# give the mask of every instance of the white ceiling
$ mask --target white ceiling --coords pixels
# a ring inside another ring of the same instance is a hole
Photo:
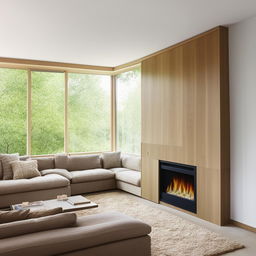
[[[0,0],[0,57],[7,57],[33,59],[105,66],[116,66],[137,59],[181,41],[218,25],[229,25],[247,18],[256,15],[256,0],[39,0]]]

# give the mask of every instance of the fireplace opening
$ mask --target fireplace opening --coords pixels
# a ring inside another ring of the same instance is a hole
[[[183,209],[196,213],[196,167],[194,166],[187,165],[176,163],[169,162],[165,161],[159,161],[159,196],[160,201],[164,202]]]

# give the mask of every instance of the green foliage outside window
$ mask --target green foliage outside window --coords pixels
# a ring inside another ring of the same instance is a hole
[[[26,132],[27,90],[27,71],[23,70],[1,68],[0,71],[0,153],[14,153],[18,152],[22,155],[26,155]]]
[[[141,151],[141,85],[140,67],[136,69],[122,73],[117,76],[116,88],[117,100],[117,149],[122,151],[122,152],[138,154],[140,155]]]
[[[37,72],[33,71],[32,74],[32,154],[35,155],[52,154],[64,151],[64,94],[65,96],[64,88],[65,90],[64,81],[64,73],[44,72]]]
[[[77,74],[69,74],[69,99],[68,103],[69,113],[69,152],[89,152],[110,151],[111,149],[110,137],[111,117],[111,97],[110,76],[99,75]]]
[[[68,152],[84,152],[107,151],[111,150],[111,89],[110,76],[104,75],[93,75],[69,73],[68,88]],[[32,71],[32,128],[31,147],[33,155],[52,154],[64,151],[64,104],[65,96],[64,73]],[[18,152],[21,156],[26,154],[27,128],[27,71],[23,70],[0,68],[0,153],[14,153]],[[131,71],[125,72],[117,76],[117,147],[124,152],[140,154],[140,127],[141,123],[140,88],[140,69],[136,69]]]

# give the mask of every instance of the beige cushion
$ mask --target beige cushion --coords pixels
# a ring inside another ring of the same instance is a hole
[[[76,222],[77,217],[75,213],[65,213],[61,214],[50,216],[27,220],[9,223],[0,225],[0,239],[6,238],[9,237],[13,237],[21,235],[32,233],[49,230],[56,229],[73,226]],[[12,246],[13,246],[14,251],[16,249],[15,241]],[[32,240],[27,241],[29,242],[32,247],[33,245]],[[46,248],[41,248],[41,250],[44,250],[48,248]],[[43,234],[47,237],[47,233]],[[26,254],[22,254],[22,253],[19,255],[28,255]],[[51,239],[49,239],[50,243]]]
[[[72,176],[72,183],[79,183],[93,181],[103,180],[110,179],[114,179],[114,173],[109,170],[103,169],[90,169],[92,170],[77,171],[73,171],[71,172]]]
[[[55,167],[59,169],[66,169],[70,171],[84,170],[91,169],[101,168],[101,163],[100,156],[98,155],[89,155],[69,156],[66,154],[56,154],[55,157]]]
[[[56,208],[41,210],[33,210],[33,207],[30,211],[27,217],[28,219],[35,218],[43,217],[57,214],[62,213],[63,211],[62,207],[58,207]]]
[[[136,171],[140,171],[141,169],[141,157],[136,155],[130,155],[126,154],[128,155],[122,155],[122,167],[129,169],[136,170]]]
[[[33,160],[37,160],[38,165],[38,169],[39,171],[47,169],[53,169],[55,168],[54,159],[53,157],[37,157],[30,159]]]
[[[117,173],[125,171],[130,171],[131,169],[124,168],[120,167],[121,168],[111,168],[110,170],[116,174]]]
[[[17,153],[15,154],[0,154],[0,160],[2,163],[3,175],[3,179],[5,180],[9,180],[13,178],[13,174],[12,170],[11,165],[10,163],[14,161],[18,161],[19,159],[19,154]]]
[[[62,176],[70,180],[72,179],[72,176],[70,172],[65,169],[45,169],[47,170],[42,170],[41,173],[41,175],[46,176],[44,175],[53,174],[57,174]]]
[[[13,173],[13,179],[27,179],[39,176],[41,176],[41,175],[38,169],[37,161],[35,160],[29,160],[27,161],[17,161],[11,162],[12,169]]]
[[[104,152],[106,153],[102,153],[103,164],[104,168],[110,169],[111,168],[121,167],[121,152]]]
[[[27,219],[28,215],[30,210],[28,209],[24,210],[20,210],[4,211],[0,211],[0,224],[5,223]],[[0,233],[1,235],[1,230]],[[1,228],[1,224],[0,226]]]
[[[77,251],[85,248],[89,248],[118,241],[145,236],[151,232],[151,227],[148,225],[140,221],[122,214],[109,212],[111,213],[95,214],[78,218],[76,226],[61,229],[50,230],[46,232],[39,232],[35,234],[28,234],[21,236],[8,238],[1,241],[0,254],[5,255],[5,254],[18,256],[23,255],[40,255],[61,255],[68,252]],[[56,216],[44,217],[47,218],[53,218],[61,215],[54,215]],[[23,230],[25,226],[18,230]],[[29,220],[30,221],[34,221],[37,219]],[[55,222],[56,224],[60,222]]]
[[[86,155],[84,156],[69,156],[68,159],[68,168],[66,168],[70,171],[85,170],[92,169],[101,168],[100,156],[98,155]]]
[[[141,172],[131,170],[129,171],[125,171],[116,173],[116,178],[117,180],[125,182],[136,186],[140,186],[141,184]]]
[[[41,176],[29,179],[9,180],[1,180],[0,183],[0,195],[1,195],[26,192],[33,191],[44,190],[63,187],[69,186],[70,183],[69,180],[59,175],[55,174],[50,174],[45,176]]]

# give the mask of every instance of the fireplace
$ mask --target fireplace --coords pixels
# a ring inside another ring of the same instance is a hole
[[[159,161],[159,196],[160,201],[164,202],[191,212],[196,213],[196,203],[197,199],[196,186],[196,167],[194,166],[187,165],[176,163],[164,161]]]

